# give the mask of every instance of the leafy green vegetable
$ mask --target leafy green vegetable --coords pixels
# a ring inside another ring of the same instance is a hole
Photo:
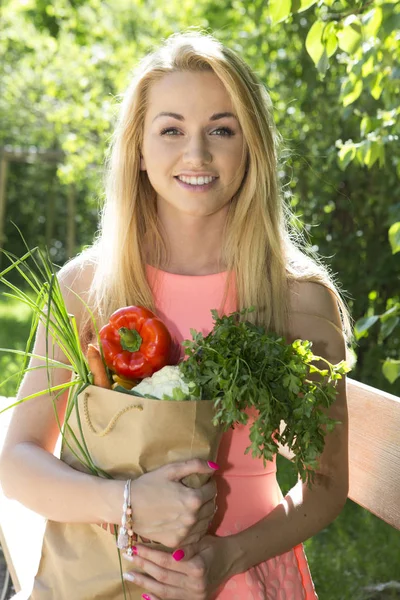
[[[255,309],[245,309],[220,318],[216,310],[212,311],[214,323],[212,331],[204,337],[202,333],[191,330],[193,341],[183,341],[187,358],[180,366],[185,380],[197,383],[197,393],[201,399],[214,399],[216,410],[214,424],[222,426],[225,431],[237,423],[246,424],[249,418],[244,409],[254,407],[258,410],[258,416],[250,428],[250,445],[245,451],[255,457],[262,456],[265,464],[278,452],[278,442],[289,447],[295,455],[294,462],[301,479],[309,484],[313,482],[318,458],[324,447],[324,429],[329,433],[339,422],[328,417],[325,410],[330,407],[336,396],[336,381],[351,370],[344,360],[334,366],[322,357],[316,356],[311,351],[312,342],[299,339],[288,345],[284,338],[240,318]],[[309,363],[320,359],[326,363],[327,369],[320,369]],[[318,373],[322,379],[317,382],[307,378],[310,373]],[[280,420],[286,423],[284,431],[279,433]]]

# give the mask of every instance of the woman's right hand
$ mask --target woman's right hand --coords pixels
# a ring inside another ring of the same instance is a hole
[[[131,486],[131,494],[133,525],[134,531],[142,537],[161,543],[168,547],[179,547],[182,543],[189,544],[198,542],[206,533],[215,511],[216,485],[215,480],[210,480],[198,489],[187,488],[180,480],[193,473],[202,473],[210,475],[216,471],[208,465],[207,461],[199,459],[192,459],[186,461],[171,463],[147,473],[132,481]]]

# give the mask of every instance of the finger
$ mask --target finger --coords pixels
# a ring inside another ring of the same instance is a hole
[[[213,517],[216,511],[215,510],[216,503],[215,498],[213,498],[202,505],[200,509],[197,514],[197,518],[200,520],[205,519],[209,519]]]
[[[136,551],[134,556],[129,556],[124,553],[124,558],[135,566],[141,566],[140,559],[145,560],[159,567],[164,570],[172,571],[192,577],[193,575],[198,576],[198,567],[202,565],[202,559],[196,556],[203,548],[206,544],[201,542],[197,543],[181,545],[180,548],[171,553],[166,552],[140,545],[135,545]],[[191,561],[194,556],[196,558]]]
[[[205,484],[196,490],[199,494],[203,504],[211,500],[214,500],[216,496],[217,492],[217,488],[216,481],[212,478]]]
[[[172,599],[177,600],[185,600],[187,595],[184,589],[172,586],[167,583],[162,583],[143,573],[139,573],[130,571],[129,572],[125,572],[123,576],[125,580],[143,588],[152,595],[145,594],[150,598],[161,598],[164,600]]]
[[[136,551],[133,556],[123,555],[128,561],[138,566],[138,560],[141,559],[146,560],[165,570],[170,570],[178,572],[182,574],[186,569],[180,568],[178,563],[172,556],[172,551],[171,553],[164,551],[158,550],[137,544],[135,547]]]
[[[184,567],[183,568],[188,575],[191,575],[198,567],[201,562],[201,558],[199,562],[193,560],[198,554],[203,547],[203,545],[200,540],[199,542],[187,543],[181,544],[180,548],[176,550],[172,553],[173,560],[174,560],[180,563],[180,568]]]
[[[177,554],[178,562],[185,566],[185,562],[189,564],[187,566],[190,571],[184,571],[190,574],[199,575],[197,572],[199,568],[204,567],[204,561],[200,554],[203,549],[209,547],[211,539],[215,540],[216,536],[211,534],[206,534],[198,541],[190,542],[185,540],[171,555],[174,558]]]
[[[123,556],[130,562],[130,568],[129,572],[134,574],[136,580],[136,575],[141,575],[140,570],[142,570],[146,576],[150,576],[158,582],[166,586],[173,587],[182,590],[193,589],[193,576],[190,581],[186,573],[181,569],[179,570],[161,567],[157,564],[138,555],[129,557],[130,556]],[[183,569],[187,570],[187,565],[185,565]],[[135,581],[139,585],[143,585],[136,581]],[[162,595],[161,591],[157,592]],[[138,569],[140,573],[136,573]]]
[[[133,556],[128,556],[124,554],[124,556],[132,565],[133,571],[129,570],[124,576],[128,580],[158,594],[163,598],[187,598],[185,591],[190,592],[190,599],[193,600],[195,592],[200,592],[203,588],[202,581],[204,574],[204,563],[200,557],[194,556],[191,561],[187,558],[179,567],[179,570],[161,567],[152,561],[145,559],[138,554]],[[147,577],[151,577],[151,581],[155,581],[163,586],[163,588],[151,587],[147,587],[148,582]],[[196,548],[189,547],[185,548],[188,554],[196,553]],[[169,554],[170,567],[175,567],[177,563],[171,562],[171,557]],[[174,595],[174,589],[179,591],[181,595],[178,596]],[[139,573],[135,571],[139,568],[145,573]],[[162,553],[155,551],[158,555],[167,553]]]
[[[212,464],[218,466],[213,463],[208,464],[208,462],[197,458],[181,462],[171,463],[165,466],[167,473],[168,478],[172,481],[179,481],[185,477],[194,473],[204,473],[208,474],[215,473],[216,469],[209,465]]]

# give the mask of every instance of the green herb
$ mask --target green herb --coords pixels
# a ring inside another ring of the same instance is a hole
[[[211,332],[205,337],[199,332],[191,330],[193,341],[183,341],[187,358],[180,366],[185,381],[196,382],[200,399],[214,399],[216,411],[214,423],[226,430],[237,424],[246,424],[249,418],[244,409],[255,407],[259,414],[250,428],[250,445],[244,453],[252,452],[252,457],[263,457],[264,465],[278,452],[278,442],[289,447],[295,455],[294,462],[300,477],[310,485],[313,481],[318,457],[323,452],[325,431],[330,432],[338,422],[328,417],[326,411],[334,401],[336,394],[336,381],[351,370],[344,360],[334,366],[322,357],[316,356],[311,351],[312,342],[305,340],[296,340],[291,344],[287,344],[284,338],[240,318],[255,309],[251,308],[219,318],[216,309],[212,311],[214,326]],[[325,361],[327,368],[322,370],[310,363],[317,360]],[[307,378],[310,373],[318,373],[323,379],[317,382]],[[279,433],[281,419],[287,424],[284,431]]]

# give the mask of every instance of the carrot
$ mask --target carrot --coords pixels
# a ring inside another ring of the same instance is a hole
[[[98,348],[92,344],[89,344],[88,347],[87,358],[90,370],[93,375],[94,385],[102,388],[111,389],[111,384],[108,377],[104,364],[102,360],[100,352]]]

